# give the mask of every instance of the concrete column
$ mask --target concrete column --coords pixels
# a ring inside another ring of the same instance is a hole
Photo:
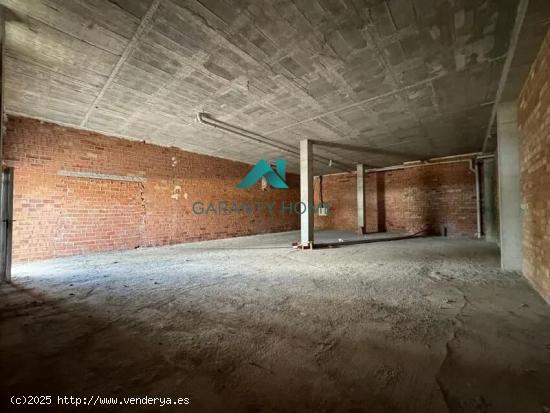
[[[365,193],[364,170],[364,164],[357,164],[357,177],[356,175],[357,183],[357,232],[360,234],[364,234],[366,225],[365,218]]]
[[[312,141],[306,139],[300,141],[300,187],[301,207],[303,212],[301,215],[301,246],[312,246],[314,239],[314,211],[313,204],[314,200],[313,183],[313,145]]]
[[[494,175],[495,163],[494,159],[485,159],[483,162],[483,232],[485,236],[485,240],[493,242],[497,239],[495,208],[494,179]]]
[[[3,168],[4,164],[4,156],[3,152],[4,140],[6,129],[5,102],[5,32],[5,27],[6,9],[2,6],[0,6],[0,83],[0,152],[0,168]]]
[[[500,229],[501,264],[502,270],[522,271],[522,218],[520,184],[519,147],[519,132],[517,124],[517,104],[513,102],[507,102],[499,105],[497,112],[498,165],[499,197]]]

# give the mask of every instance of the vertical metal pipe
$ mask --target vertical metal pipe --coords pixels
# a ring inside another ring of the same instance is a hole
[[[481,204],[480,183],[479,166],[477,161],[473,158],[470,163],[470,170],[474,173],[475,179],[476,206],[476,216],[477,230],[475,236],[476,238],[480,238],[482,234],[481,221]]]

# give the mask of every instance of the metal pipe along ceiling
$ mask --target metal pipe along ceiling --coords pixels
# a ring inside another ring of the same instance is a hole
[[[248,131],[236,126],[231,125],[213,118],[205,113],[197,113],[197,121],[202,124],[207,125],[234,134],[252,141],[272,147],[290,154],[299,158],[300,154],[299,149],[293,147],[280,142],[275,141],[253,132]],[[342,163],[322,156],[316,155],[313,160],[326,166],[331,165],[340,170],[347,172],[352,172],[350,166]]]

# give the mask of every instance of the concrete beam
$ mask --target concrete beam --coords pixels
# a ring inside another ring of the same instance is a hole
[[[365,219],[365,184],[364,180],[365,168],[364,164],[357,164],[357,172],[356,176],[357,182],[357,230],[359,234],[364,234],[366,230]]]
[[[234,125],[228,123],[214,118],[208,114],[199,112],[197,115],[197,121],[203,125],[207,125],[220,130],[231,133],[256,143],[263,144],[290,154],[296,156],[300,157],[300,151],[293,146],[283,143],[271,138],[266,137],[258,133],[250,131],[241,127]],[[324,166],[330,163],[336,168],[346,172],[350,172],[350,168],[348,165],[320,156],[314,156],[313,161],[321,164]],[[309,140],[313,144],[318,144],[319,141]]]
[[[312,247],[314,240],[314,223],[313,204],[314,200],[313,183],[313,144],[311,140],[304,139],[300,141],[300,193],[303,213],[301,215],[301,247]]]
[[[529,3],[529,0],[520,0],[517,9],[516,16],[508,50],[499,82],[499,84],[492,111],[482,147],[482,152],[487,151],[488,142],[490,138],[493,127],[494,121],[498,111],[502,94],[507,84],[509,74],[515,54],[516,48],[528,7]]]
[[[136,31],[130,40],[127,45],[100,91],[86,112],[80,124],[81,128],[87,126],[88,121],[94,110],[98,108],[100,102],[104,95],[111,85],[125,63],[136,47],[140,39],[150,28],[153,22],[153,17],[159,7],[161,0],[153,0],[147,12],[141,21]]]
[[[519,147],[519,132],[517,124],[517,102],[507,102],[500,105],[497,111],[497,142],[499,185],[500,236],[501,256],[501,266],[503,270],[516,271],[522,271],[522,218],[520,184]]]
[[[105,174],[93,172],[59,170],[57,173],[58,176],[62,176],[80,178],[88,179],[109,180],[117,181],[134,182],[145,182],[146,178],[139,176],[129,176],[123,175]]]

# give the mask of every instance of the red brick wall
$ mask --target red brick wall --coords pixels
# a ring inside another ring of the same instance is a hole
[[[366,174],[365,178],[366,198],[366,227],[368,232],[393,231],[404,231],[413,233],[425,229],[432,233],[439,233],[446,226],[448,235],[474,236],[477,229],[476,217],[475,182],[474,174],[470,171],[468,162],[454,162]],[[356,230],[356,174],[340,174],[323,177],[323,200],[330,204],[332,216],[326,217],[316,217],[316,228],[331,228]],[[318,202],[318,178],[316,184],[316,202]]]
[[[265,211],[251,214],[218,214],[198,215],[191,213],[194,201],[276,202],[277,206],[282,202],[299,202],[299,177],[292,175],[287,177],[290,189],[261,191],[260,185],[247,190],[236,189],[235,185],[249,172],[251,165],[164,147],[110,137],[24,118],[10,117],[4,148],[4,156],[7,164],[15,167],[13,251],[14,262],[110,250],[131,248],[290,230],[299,228],[299,215],[283,214],[277,207],[272,218]],[[144,177],[143,182],[134,182],[60,176],[59,171],[83,172]]]
[[[547,35],[520,96],[518,119],[521,132],[520,153],[521,180],[523,212],[523,272],[546,300],[550,303],[550,30]]]
[[[325,217],[321,217],[315,214],[314,219],[315,229],[345,229],[356,230],[357,215],[356,202],[356,183],[355,174],[337,174],[323,176],[322,182],[323,202],[330,204],[330,211],[329,215]],[[314,182],[314,205],[319,205],[320,183],[319,177],[315,177]]]

